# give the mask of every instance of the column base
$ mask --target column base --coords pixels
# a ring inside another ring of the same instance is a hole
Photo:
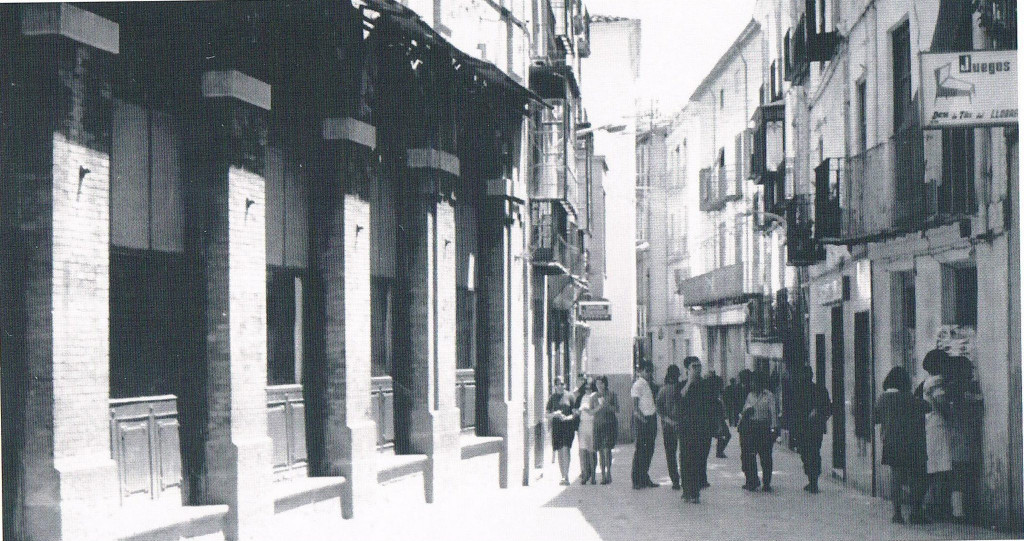
[[[344,446],[350,451],[337,466],[332,465],[332,471],[338,470],[347,480],[344,488],[342,506],[342,514],[345,519],[353,518],[356,510],[369,508],[374,504],[378,478],[376,455],[377,425],[372,421],[358,421],[346,426],[343,432]]]
[[[433,503],[439,500],[451,500],[458,491],[458,472],[461,459],[461,453],[459,439],[461,429],[460,418],[460,411],[457,407],[429,412],[429,418],[431,434],[431,446],[428,452],[429,459],[424,477],[426,503]]]
[[[250,541],[263,540],[267,532],[267,521],[274,516],[274,503],[271,490],[273,481],[271,456],[272,442],[269,437],[256,438],[229,442],[208,442],[206,447],[208,472],[207,481],[209,503],[229,505],[229,511],[225,521],[225,538],[231,541]]]
[[[499,487],[508,489],[510,482],[510,478],[525,477],[526,464],[523,451],[525,444],[525,438],[523,422],[524,414],[523,405],[504,400],[500,401],[493,401],[488,404],[489,425],[492,435],[504,437],[501,456],[499,460]]]
[[[118,491],[118,475],[116,463],[108,457],[90,456],[58,460],[54,461],[53,478],[56,484],[53,491],[26,495],[24,507],[24,526],[28,539],[90,540],[106,540],[113,537],[113,516],[119,506]]]

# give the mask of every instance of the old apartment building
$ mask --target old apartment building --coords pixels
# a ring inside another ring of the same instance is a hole
[[[1016,6],[1010,2],[808,0],[758,3],[757,18],[765,29],[766,95],[755,118],[757,134],[780,152],[766,164],[785,171],[774,202],[785,216],[787,255],[796,303],[793,321],[801,324],[803,357],[786,361],[810,365],[829,390],[836,407],[825,451],[834,476],[873,494],[887,495],[889,469],[881,467],[880,439],[874,426],[873,402],[890,367],[904,366],[916,382],[923,378],[922,359],[934,347],[971,359],[985,400],[980,491],[984,524],[1018,531],[1021,524],[1021,401],[1017,216],[1018,133],[1016,111]]]
[[[2,200],[2,370],[4,539],[255,538],[272,515],[307,509],[356,517],[397,476],[422,477],[426,501],[444,501],[470,460],[483,464],[500,486],[526,483],[550,452],[541,420],[553,376],[575,373],[569,360],[586,358],[587,336],[578,323],[576,301],[590,294],[591,270],[603,268],[603,216],[602,161],[593,156],[579,81],[579,59],[588,55],[590,15],[580,1],[362,1],[286,3],[262,2],[5,5],[0,20],[0,196]]]

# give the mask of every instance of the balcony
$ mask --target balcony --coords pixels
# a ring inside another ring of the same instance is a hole
[[[667,244],[667,259],[670,264],[679,262],[688,259],[689,255],[688,250],[688,244],[686,235],[681,237],[670,237],[669,241]]]
[[[722,210],[727,202],[737,200],[742,197],[742,190],[743,176],[741,170],[733,168],[715,166],[700,170],[700,210],[705,212]]]
[[[810,70],[810,61],[807,55],[806,17],[801,15],[797,25],[788,31],[784,39],[785,68],[784,73],[784,79],[795,85],[801,85],[807,80]]]
[[[813,196],[808,194],[801,194],[793,197],[786,202],[786,220],[787,224],[786,237],[788,264],[792,266],[805,266],[824,261],[825,257],[824,247],[814,236],[815,217]]]
[[[833,244],[859,244],[920,230],[936,221],[936,188],[924,181],[923,140],[920,128],[913,127],[899,132],[888,140],[846,160],[831,158],[822,162],[815,170],[816,237],[823,242]]]
[[[781,331],[782,315],[775,296],[767,294],[761,294],[753,297],[748,301],[748,322],[747,326],[750,331],[752,339],[761,342],[773,342],[781,339]]]
[[[531,244],[532,264],[543,274],[570,274],[573,265],[570,255],[570,245],[567,240],[565,234],[567,223],[565,209],[555,202],[551,201],[534,201],[530,202],[532,227],[531,236]]]
[[[586,43],[588,55],[589,53],[589,16],[580,0],[551,0],[550,4],[554,19],[554,34],[565,51],[571,53],[578,51],[577,46],[580,42],[575,38],[582,37]]]
[[[821,62],[830,61],[837,51],[842,38],[832,25],[826,24],[825,0],[806,0],[807,28],[806,32],[807,48],[807,57],[810,61]],[[833,27],[827,30],[829,26]]]
[[[785,105],[784,101],[780,101],[759,106],[753,116],[754,128],[750,175],[756,184],[763,184],[782,169],[781,165],[784,161]]]
[[[786,214],[786,189],[787,169],[784,161],[777,171],[771,171],[766,173],[762,178],[763,196],[761,200],[760,210],[765,213],[780,215]],[[771,224],[766,222],[765,227]]]
[[[575,142],[567,134],[572,134],[567,100],[547,100],[554,108],[542,110],[540,121],[536,131],[537,148],[535,150],[536,161],[533,167],[529,196],[533,199],[548,200],[558,200],[564,202],[573,214],[584,209],[581,194],[585,193],[581,188],[576,172],[577,159]]]
[[[760,292],[760,281],[753,275],[749,280],[745,276],[745,268],[743,262],[725,266],[691,278],[682,279],[680,275],[676,275],[678,293],[682,295],[685,306],[697,306],[740,301]]]

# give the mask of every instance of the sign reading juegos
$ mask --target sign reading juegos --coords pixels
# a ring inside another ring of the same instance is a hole
[[[1017,99],[1017,50],[1006,50],[992,51],[984,50],[947,53],[922,53],[920,57],[922,78],[921,85],[922,123],[924,128],[938,128],[995,125],[1014,125],[1018,122]]]

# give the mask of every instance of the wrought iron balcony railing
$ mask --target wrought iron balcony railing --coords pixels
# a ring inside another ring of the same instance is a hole
[[[815,236],[823,242],[837,244],[856,244],[919,230],[934,222],[937,217],[935,187],[924,180],[923,138],[919,127],[911,127],[898,132],[889,139],[857,155],[846,159],[828,158],[815,169]]]
[[[813,196],[809,194],[799,194],[786,201],[786,239],[788,263],[793,266],[800,266],[811,265],[823,261],[825,257],[824,247],[815,237],[815,209]]]
[[[708,167],[700,171],[700,211],[715,211],[723,209],[727,202],[742,198],[742,190],[743,176],[741,171],[734,168],[724,167]]]

